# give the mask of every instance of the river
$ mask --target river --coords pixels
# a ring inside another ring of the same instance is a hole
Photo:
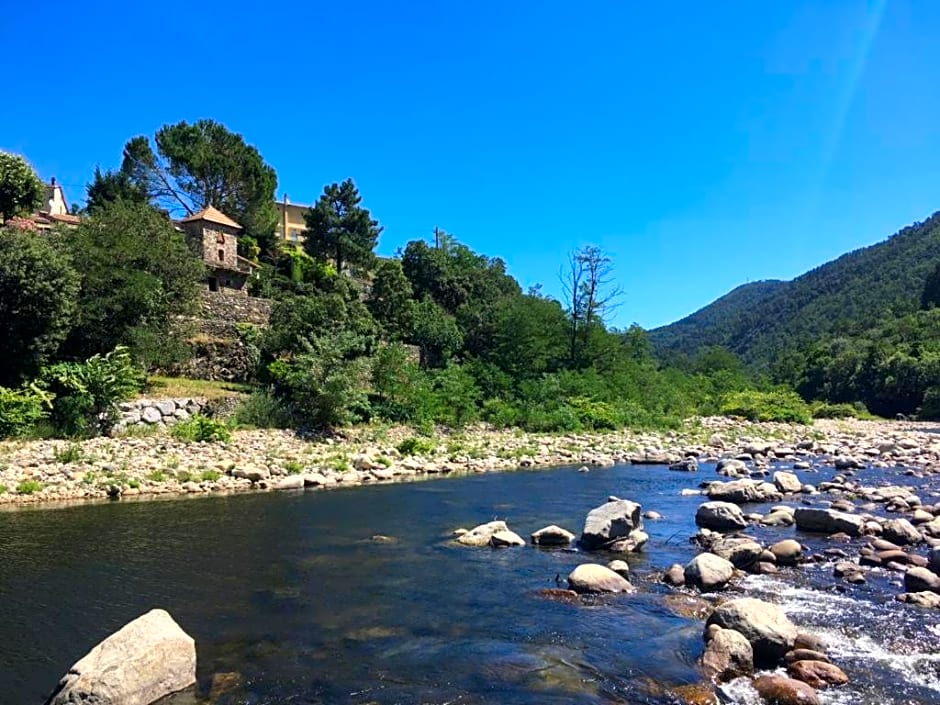
[[[695,663],[702,650],[702,621],[675,614],[653,572],[693,557],[694,511],[703,498],[679,493],[715,476],[712,465],[697,473],[670,472],[661,466],[623,466],[580,473],[574,468],[479,475],[322,492],[254,494],[147,502],[120,501],[55,509],[23,509],[0,512],[0,704],[39,705],[68,667],[102,638],[152,607],[163,607],[196,639],[201,693],[215,673],[238,672],[243,685],[217,699],[218,703],[482,704],[513,703],[674,703],[669,690],[701,681]],[[940,702],[940,619],[938,613],[892,601],[901,579],[894,573],[874,571],[863,586],[834,581],[829,563],[744,579],[746,593],[778,601],[797,624],[828,638],[833,659],[852,679],[849,687],[821,692],[822,702],[897,705]],[[585,599],[574,604],[547,600],[537,594],[589,557],[574,551],[521,548],[500,550],[459,547],[449,541],[453,529],[501,518],[522,536],[553,522],[579,533],[585,513],[614,493],[662,513],[663,520],[645,522],[651,539],[644,552],[628,558],[639,594]],[[764,543],[795,535],[794,528],[752,530]],[[723,696],[740,703],[754,702],[750,689],[735,683]],[[870,479],[890,471],[890,482],[911,481],[897,471],[865,470]],[[824,537],[797,536],[818,551],[828,546]],[[174,705],[197,702],[192,693],[170,698]],[[805,476],[816,483],[832,472]]]

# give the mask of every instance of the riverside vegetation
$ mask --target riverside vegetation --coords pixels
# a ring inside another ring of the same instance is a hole
[[[563,302],[543,295],[537,286],[524,292],[500,259],[476,253],[447,233],[437,231],[434,245],[414,239],[388,260],[373,254],[381,230],[351,180],[329,185],[307,214],[303,245],[275,239],[272,212],[276,175],[255,148],[211,119],[165,126],[154,137],[132,137],[117,171],[95,171],[79,226],[39,235],[23,217],[36,205],[36,177],[21,158],[7,156],[0,177],[5,222],[0,231],[0,320],[9,332],[0,369],[0,437],[81,439],[114,433],[118,404],[146,387],[146,372],[164,369],[187,357],[191,332],[182,321],[196,310],[204,271],[167,215],[217,205],[246,225],[239,252],[259,265],[252,290],[275,300],[268,328],[240,325],[241,341],[253,365],[246,383],[251,391],[229,422],[237,427],[288,428],[308,433],[365,423],[404,424],[425,435],[478,423],[532,433],[604,432],[625,429],[678,429],[687,418],[722,414],[752,420],[806,424],[814,417],[867,416],[863,398],[884,414],[896,408],[929,416],[936,405],[933,345],[934,311],[886,327],[884,335],[835,359],[809,349],[789,377],[746,365],[725,347],[690,347],[691,355],[659,357],[640,327],[618,330],[605,323],[619,296],[608,255],[591,245],[570,253],[562,268]],[[922,243],[921,231],[935,233],[932,221],[895,239]],[[933,305],[930,282],[923,284],[925,305]],[[884,338],[895,346],[888,356]]]

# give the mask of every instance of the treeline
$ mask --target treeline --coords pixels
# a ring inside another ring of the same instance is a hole
[[[677,365],[666,365],[655,358],[645,332],[635,326],[623,332],[605,324],[619,296],[608,256],[590,245],[570,254],[564,263],[564,302],[543,295],[537,287],[524,292],[501,260],[480,254],[443,232],[433,245],[419,239],[407,243],[394,258],[379,259],[374,252],[381,229],[351,180],[329,185],[307,214],[303,245],[275,239],[272,211],[277,177],[254,148],[213,121],[162,127],[152,140],[135,136],[124,147],[122,164],[116,171],[96,171],[88,188],[87,204],[78,228],[38,233],[22,218],[37,206],[35,174],[22,175],[22,165],[0,171],[0,321],[11,334],[0,356],[0,434],[90,435],[108,431],[117,402],[141,387],[144,372],[185,358],[190,332],[181,321],[196,310],[204,269],[170,219],[213,204],[247,226],[239,250],[261,267],[251,283],[253,293],[276,299],[269,328],[240,327],[242,340],[254,363],[249,381],[256,389],[235,416],[246,425],[319,428],[373,420],[406,423],[425,430],[437,425],[456,427],[479,421],[537,431],[569,431],[674,426],[688,416],[726,412],[759,419],[808,421],[810,410],[791,394],[752,377],[732,354],[711,348]]]

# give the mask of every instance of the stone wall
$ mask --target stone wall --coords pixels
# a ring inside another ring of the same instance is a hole
[[[233,324],[238,323],[249,323],[263,326],[268,324],[273,303],[270,299],[234,296],[221,292],[202,291],[201,317],[209,321],[221,321]]]
[[[207,407],[207,400],[200,398],[180,398],[172,399],[162,398],[160,399],[143,399],[122,403],[118,406],[121,415],[113,430],[114,433],[120,433],[131,427],[158,426],[167,426],[189,418],[193,415],[201,412]]]

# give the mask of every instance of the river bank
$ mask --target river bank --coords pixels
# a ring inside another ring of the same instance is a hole
[[[441,475],[569,465],[606,468],[620,463],[678,465],[690,470],[698,463],[733,457],[750,462],[758,469],[773,462],[790,462],[798,470],[825,463],[848,469],[863,465],[905,467],[908,474],[940,471],[940,430],[935,424],[891,421],[819,420],[811,426],[748,422],[716,417],[690,420],[680,430],[663,432],[620,431],[602,434],[535,434],[479,427],[424,437],[405,427],[367,427],[347,429],[328,437],[305,439],[292,432],[272,430],[235,431],[229,443],[181,442],[166,434],[92,439],[84,441],[6,441],[0,444],[0,506],[118,498],[153,498],[165,496],[340,487],[421,479]]]

